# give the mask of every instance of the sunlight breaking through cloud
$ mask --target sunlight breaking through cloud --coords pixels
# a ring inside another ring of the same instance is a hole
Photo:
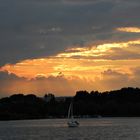
[[[14,74],[14,78],[12,82],[14,84],[10,84],[10,89],[5,90],[7,89],[3,88],[4,92],[8,92],[9,90],[16,91],[18,90],[12,86],[17,83],[21,87],[22,91],[27,92],[35,90],[38,92],[42,92],[46,90],[56,92],[61,95],[66,93],[70,94],[79,89],[79,90],[83,87],[90,90],[94,89],[107,90],[118,88],[122,86],[131,84],[138,85],[139,78],[140,72],[138,71],[140,66],[140,39],[137,40],[131,40],[123,42],[117,42],[100,44],[95,46],[93,45],[81,46],[83,47],[78,46],[74,46],[70,47],[63,52],[53,56],[44,58],[34,59],[30,59],[19,62],[15,64],[7,64],[0,69],[0,73],[4,72],[8,72],[10,76]],[[43,84],[47,86],[39,86]],[[66,85],[65,89],[62,85]]]
[[[66,52],[58,54],[56,57],[62,58],[61,57],[67,58],[74,57],[91,57],[89,58],[93,57],[98,59],[99,56],[103,56],[109,53],[107,52],[110,51],[115,48],[122,48],[124,49],[130,47],[132,45],[140,45],[140,40],[133,40],[135,41],[130,41],[118,43],[107,43],[95,46],[86,47],[82,48],[73,48],[66,50]],[[132,49],[134,52],[133,48]]]
[[[110,69],[117,70],[115,71],[126,73],[130,73],[130,68],[138,67],[140,63],[140,40],[130,40],[130,41],[114,43],[108,43],[97,45],[96,47],[90,46],[81,47],[79,46],[68,48],[65,52],[57,54],[56,56],[48,57],[49,58],[31,59],[22,61],[13,65],[9,64],[6,65],[1,68],[1,71],[8,71],[9,73],[13,73],[20,77],[25,77],[29,79],[34,78],[40,76],[48,77],[51,75],[56,76],[60,73],[62,73],[67,77],[73,76],[77,76],[81,78],[95,79],[96,76],[100,77],[101,72]]]
[[[140,28],[138,27],[121,27],[116,29],[119,31],[124,32],[138,33],[140,33]]]

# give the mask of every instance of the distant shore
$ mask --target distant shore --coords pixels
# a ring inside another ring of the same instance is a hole
[[[68,110],[70,104],[73,99],[74,105],[74,114],[76,118],[92,118],[113,117],[140,117],[140,88],[135,88],[129,87],[127,88],[123,88],[119,90],[109,91],[105,92],[91,91],[90,93],[86,91],[77,91],[74,97],[61,97],[57,98],[52,94],[47,94],[43,97],[42,98],[38,97],[35,95],[31,94],[27,95],[21,94],[16,94],[9,97],[1,98],[0,101],[0,120],[16,120],[37,119],[48,119],[63,118],[67,118]]]

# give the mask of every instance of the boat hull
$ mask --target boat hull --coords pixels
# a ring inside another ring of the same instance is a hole
[[[79,123],[75,121],[76,122],[70,122],[66,123],[68,124],[68,127],[78,127],[79,125]]]

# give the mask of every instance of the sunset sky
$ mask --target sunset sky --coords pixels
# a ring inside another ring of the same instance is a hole
[[[46,93],[53,93],[57,96],[65,96],[74,95],[77,90],[85,90],[89,91],[94,90],[102,91],[119,89],[123,87],[140,87],[140,0],[0,0],[0,97],[8,96],[17,93],[22,93],[26,94],[33,93],[39,96],[42,96]]]

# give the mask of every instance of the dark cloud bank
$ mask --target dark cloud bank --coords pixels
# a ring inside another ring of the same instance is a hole
[[[95,42],[101,40],[120,40],[125,39],[134,38],[139,36],[139,34],[135,35],[125,35],[119,32],[117,36],[114,32],[114,28],[122,26],[140,26],[140,2],[137,0],[130,1],[120,0],[115,1],[111,0],[100,0],[96,1],[88,0],[12,0],[0,0],[0,63],[0,67],[8,63],[15,63],[22,60],[33,58],[45,57],[56,54],[66,49],[70,45],[80,44],[81,45],[90,42]]]

